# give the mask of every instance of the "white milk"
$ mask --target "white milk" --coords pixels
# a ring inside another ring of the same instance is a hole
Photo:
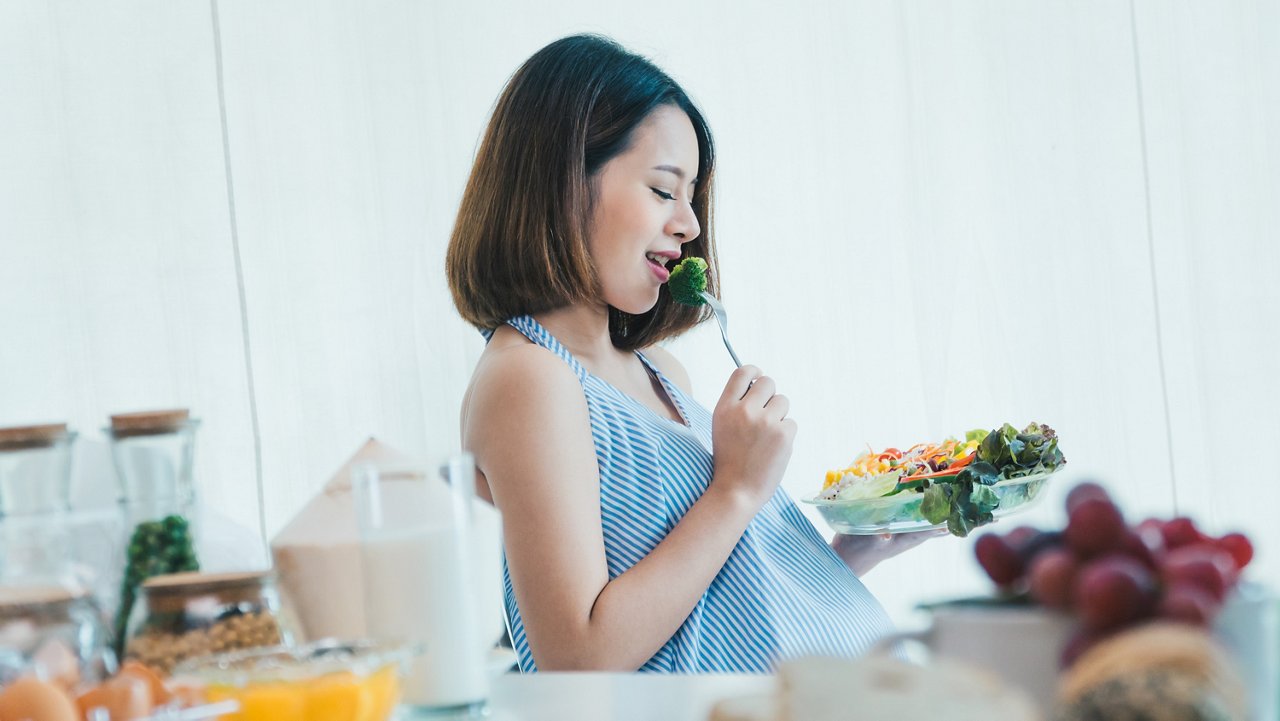
[[[481,549],[488,540],[472,529],[468,543],[449,526],[372,533],[364,541],[363,554],[366,621],[370,635],[377,638],[395,638],[425,645],[425,652],[416,659],[404,683],[404,702],[413,706],[434,707],[460,706],[486,700],[490,691],[486,661],[491,639],[482,637],[489,624],[481,623],[479,608],[488,608],[488,604],[477,603],[478,591],[492,588],[477,566],[491,557]],[[484,568],[485,576],[496,571]]]

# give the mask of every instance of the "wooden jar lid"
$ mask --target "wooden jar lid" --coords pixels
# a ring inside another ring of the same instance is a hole
[[[154,610],[168,611],[181,610],[188,598],[213,595],[225,602],[251,601],[258,597],[265,581],[274,578],[274,571],[253,571],[249,572],[217,573],[185,572],[155,576],[143,582],[142,587],[149,606]]]
[[[171,410],[145,411],[116,414],[110,415],[110,432],[117,437],[152,435],[168,433],[181,429],[191,420],[188,409],[172,409]]]
[[[85,597],[85,593],[62,586],[51,585],[47,586],[19,586],[0,587],[0,615],[63,606],[71,602]]]
[[[47,424],[4,428],[0,428],[0,450],[17,450],[49,447],[68,436],[67,424],[63,423]]]
[[[244,586],[258,586],[275,574],[271,571],[251,571],[247,572],[215,573],[185,572],[155,576],[144,581],[142,586],[150,595],[189,594],[220,590]]]

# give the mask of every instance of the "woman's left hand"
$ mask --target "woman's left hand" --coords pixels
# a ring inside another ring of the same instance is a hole
[[[894,534],[856,535],[837,534],[830,545],[857,576],[861,577],[881,562],[917,546],[930,539],[948,535],[946,528],[915,532]]]

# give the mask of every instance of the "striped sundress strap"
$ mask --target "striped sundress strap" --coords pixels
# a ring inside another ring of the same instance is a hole
[[[569,365],[580,380],[584,379],[590,374],[571,353],[552,335],[539,323],[529,315],[515,317],[508,320],[507,324],[522,334],[532,342],[554,353]],[[491,340],[494,330],[485,329],[481,331],[487,342]]]

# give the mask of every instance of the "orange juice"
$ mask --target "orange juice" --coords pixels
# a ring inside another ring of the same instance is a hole
[[[359,721],[384,721],[390,718],[396,706],[400,699],[401,691],[399,678],[395,666],[389,665],[369,676],[366,680],[370,690],[371,705],[368,710],[368,714]]]
[[[399,684],[395,666],[389,665],[365,677],[349,671],[339,671],[308,679],[251,683],[245,686],[210,685],[206,692],[208,701],[215,702],[231,699],[240,702],[240,711],[222,717],[223,721],[386,721],[391,715],[399,696]]]
[[[361,679],[351,672],[339,672],[312,680],[305,691],[306,699],[306,718],[310,721],[359,721],[366,717],[372,704],[372,694],[366,679]]]

